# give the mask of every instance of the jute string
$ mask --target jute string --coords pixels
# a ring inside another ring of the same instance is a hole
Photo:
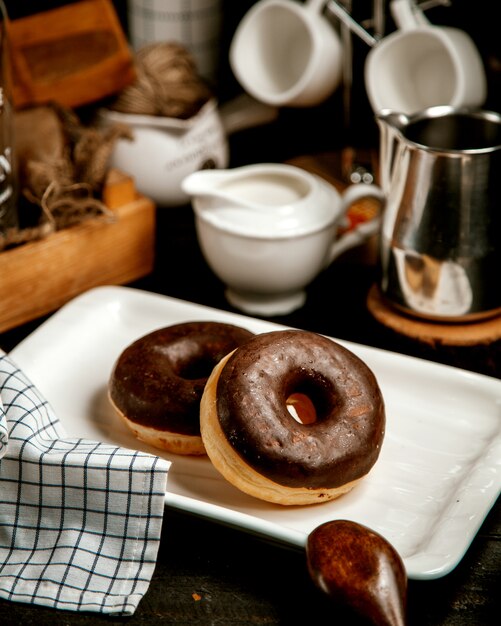
[[[212,95],[209,87],[199,75],[192,55],[184,46],[175,42],[160,42],[146,45],[137,51],[135,61],[137,78],[133,84],[123,89],[111,106],[116,111],[126,113],[180,118],[187,119],[196,114]]]
[[[130,131],[125,127],[118,125],[104,129],[83,126],[75,113],[71,110],[55,105],[51,106],[59,120],[64,143],[60,154],[45,158],[27,159],[19,163],[20,199],[20,208],[27,204],[39,208],[40,212],[38,222],[28,227],[11,228],[0,234],[0,250],[45,237],[53,232],[82,222],[94,218],[113,220],[115,215],[101,202],[102,190],[108,169],[108,161],[115,142],[120,137],[130,137]]]

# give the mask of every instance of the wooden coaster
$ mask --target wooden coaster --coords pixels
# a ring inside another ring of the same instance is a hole
[[[471,346],[483,344],[488,344],[501,339],[501,314],[478,321],[461,323],[434,322],[408,316],[389,305],[383,298],[377,285],[373,285],[368,293],[367,305],[370,312],[379,322],[397,332],[413,339],[433,345],[466,346]]]

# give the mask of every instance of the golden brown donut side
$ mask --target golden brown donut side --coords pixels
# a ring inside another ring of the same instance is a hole
[[[227,355],[214,369],[207,382],[201,402],[201,432],[206,451],[213,465],[222,475],[230,483],[243,492],[259,499],[282,505],[310,505],[328,501],[336,498],[351,490],[358,481],[330,489],[323,488],[317,489],[297,487],[293,488],[278,484],[264,477],[247,464],[231,445],[221,428],[217,411],[217,384],[222,370],[231,355]]]
[[[185,435],[155,428],[143,425],[129,419],[115,404],[109,393],[108,395],[111,403],[116,412],[136,438],[141,441],[158,449],[177,454],[196,456],[203,456],[207,454],[201,436],[195,435]]]
[[[330,339],[307,331],[285,330],[260,334],[236,350],[216,367],[206,386],[201,405],[201,433],[209,456],[219,470],[238,482],[242,490],[262,498],[281,503],[311,503],[333,498],[345,492],[370,471],[380,453],[385,427],[384,401],[373,372],[355,354]],[[316,419],[309,423],[294,419],[288,409],[289,398],[300,392],[311,399],[317,414]],[[246,475],[235,479],[236,470]],[[217,378],[217,389],[212,388]]]

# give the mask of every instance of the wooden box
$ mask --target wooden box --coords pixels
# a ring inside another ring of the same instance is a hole
[[[78,294],[96,286],[110,284],[124,284],[146,275],[152,271],[154,262],[155,228],[155,205],[147,198],[136,193],[132,179],[112,170],[109,176],[103,197],[104,202],[114,212],[116,220],[112,221],[93,219],[57,232],[42,239],[0,252],[0,333],[54,311]]]
[[[56,102],[67,107],[76,107],[91,103],[116,93],[133,82],[136,77],[132,53],[111,0],[79,0],[45,11],[42,3],[39,12],[9,22],[9,36],[12,65],[13,101],[16,108],[51,102]]]

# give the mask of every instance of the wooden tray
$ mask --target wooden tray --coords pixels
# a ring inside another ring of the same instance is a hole
[[[108,207],[115,213],[117,219],[111,223],[96,219],[57,232],[43,239],[0,252],[0,333],[55,310],[80,293],[98,285],[124,284],[146,275],[152,271],[154,262],[155,224],[155,205],[147,198],[137,194],[132,179],[113,170],[109,175],[103,198]]]

